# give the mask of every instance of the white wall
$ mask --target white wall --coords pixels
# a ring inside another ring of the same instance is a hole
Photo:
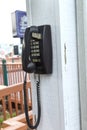
[[[42,112],[40,126],[39,124],[38,130],[80,130],[79,117],[79,107],[78,90],[78,86],[77,65],[76,43],[75,16],[75,4],[73,0],[35,0],[30,0],[28,1],[26,0],[27,6],[28,18],[29,22],[29,26],[32,25],[50,24],[52,28],[52,36],[53,56],[53,74],[48,76],[44,75],[45,76],[41,76],[41,102]],[[34,112],[36,111],[34,107],[36,107],[35,94],[35,88],[34,81],[33,83],[32,81],[33,89],[33,98]],[[65,65],[65,61],[64,59],[65,55],[66,55],[67,63]],[[64,44],[66,44],[66,54],[64,52],[65,52],[64,48]],[[31,75],[31,80],[33,81],[33,75]]]

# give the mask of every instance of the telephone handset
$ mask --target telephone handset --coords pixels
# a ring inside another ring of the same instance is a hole
[[[32,26],[26,29],[25,33],[25,37],[24,38],[25,42],[23,47],[22,56],[23,70],[30,73],[34,73],[33,72],[37,74],[51,74],[52,72],[52,46],[51,33],[51,29],[50,25],[44,25],[40,26]]]
[[[40,74],[51,74],[52,72],[52,46],[51,33],[51,29],[50,25],[43,25],[41,26],[32,26],[26,29],[25,32],[24,39],[24,43],[22,49],[22,63],[23,69],[26,73],[24,83],[24,101],[25,113],[26,119],[28,126],[32,129],[36,129],[38,126],[40,122],[41,112],[40,95],[40,91],[39,93],[40,89]],[[27,97],[26,94],[26,79],[27,73],[33,73],[38,74],[38,81],[36,82],[37,94],[37,103],[38,111],[36,124],[34,125],[35,126],[31,125],[28,113]]]

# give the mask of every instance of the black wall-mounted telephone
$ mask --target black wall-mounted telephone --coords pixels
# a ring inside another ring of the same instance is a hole
[[[36,129],[38,126],[40,122],[41,112],[40,95],[40,87],[39,89],[40,85],[40,74],[51,74],[52,72],[52,48],[51,33],[51,29],[50,25],[44,25],[40,26],[32,26],[28,28],[25,30],[24,41],[22,52],[22,63],[23,69],[26,73],[24,83],[24,101],[25,111],[26,119],[28,126],[32,129]],[[34,126],[31,125],[28,113],[27,99],[26,92],[26,79],[27,73],[32,73],[39,74],[38,77],[38,81],[36,82],[37,92],[37,100],[38,112],[37,116],[38,115],[36,123]]]
[[[51,33],[51,29],[50,25],[45,25],[41,26],[32,26],[26,29],[25,33],[25,37],[24,38],[25,42],[23,46],[22,56],[23,70],[30,73],[34,73],[33,72],[37,74],[51,74],[52,72],[52,48]]]

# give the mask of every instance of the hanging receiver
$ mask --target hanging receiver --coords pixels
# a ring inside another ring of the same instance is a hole
[[[25,113],[28,126],[32,129],[36,129],[38,127],[40,120],[41,112],[40,95],[39,89],[40,83],[40,74],[51,74],[52,72],[52,46],[51,33],[51,29],[50,25],[43,25],[41,26],[32,26],[30,27],[25,30],[24,43],[22,49],[22,64],[23,70],[27,73],[33,73],[38,74],[38,80],[36,84],[37,90],[37,100],[38,114],[37,121],[35,125],[36,126],[32,126],[30,123],[29,117],[28,115],[28,111],[26,95],[26,78],[27,74],[25,75],[24,86],[24,97]]]

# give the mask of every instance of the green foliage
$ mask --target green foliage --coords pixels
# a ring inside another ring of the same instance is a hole
[[[4,118],[2,116],[0,119],[0,124],[2,124],[4,120]]]
[[[4,119],[4,117],[0,117],[0,130],[1,130]],[[6,119],[9,119],[10,117],[10,113],[6,113]],[[12,117],[15,117],[16,116],[16,112],[13,112],[12,115]],[[2,114],[3,114],[3,113],[2,112]]]
[[[16,112],[13,112],[12,115],[12,117],[15,117],[16,116]]]
[[[0,130],[1,130],[3,121],[4,121],[4,118],[2,117],[0,117]]]
[[[10,118],[10,114],[8,112],[6,115],[6,119],[9,119]]]

